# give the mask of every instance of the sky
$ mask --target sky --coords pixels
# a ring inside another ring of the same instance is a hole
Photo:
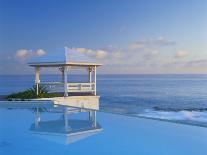
[[[46,56],[54,52],[64,51],[64,47],[71,48],[82,54],[95,59],[104,65],[99,70],[99,74],[207,74],[207,0],[86,0],[4,0],[0,0],[0,75],[9,74],[30,74],[34,71],[27,64],[31,59]]]

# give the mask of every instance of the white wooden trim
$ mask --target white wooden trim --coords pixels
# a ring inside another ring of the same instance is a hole
[[[63,66],[61,67],[68,66],[76,66],[81,67],[96,66],[102,66],[102,64],[98,63],[81,62],[43,62],[37,63],[39,62],[34,62],[32,63],[28,63],[29,66],[36,67],[58,67]]]
[[[92,80],[92,71],[91,67],[88,68],[89,76],[89,81],[91,84]]]
[[[95,83],[68,83],[66,84],[67,86],[67,92],[90,92],[94,93],[95,91]],[[48,89],[48,91],[52,93],[53,92],[63,92],[63,91],[65,88],[65,84],[61,82],[45,82],[40,84],[44,86]]]
[[[68,95],[68,91],[67,78],[67,67],[64,67],[64,96],[67,97]]]
[[[94,87],[94,95],[96,95],[96,66],[94,66],[94,84],[95,82]]]
[[[61,71],[61,82],[64,83],[64,78],[65,74],[64,67],[62,67],[58,69]]]

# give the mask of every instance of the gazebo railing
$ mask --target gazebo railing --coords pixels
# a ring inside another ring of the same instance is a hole
[[[67,83],[67,91],[70,92],[94,92],[95,90],[95,83]],[[49,93],[60,92],[64,92],[64,83],[58,82],[43,82],[45,83],[40,83],[40,85],[44,86],[48,91]]]

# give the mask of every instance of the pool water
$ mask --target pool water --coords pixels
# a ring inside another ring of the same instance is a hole
[[[27,109],[0,109],[0,155],[45,155],[80,154],[84,155],[91,154],[105,155],[112,154],[127,155],[125,154],[136,155],[140,154],[155,155],[182,155],[186,154],[191,155],[205,155],[207,151],[207,128],[195,126],[173,123],[166,122],[141,118],[130,117],[121,115],[98,112],[97,115],[97,120],[103,130],[97,133],[89,135],[69,144],[64,143],[65,140],[59,138],[58,134],[52,138],[44,138],[49,136],[45,133],[39,134],[35,134],[31,131],[31,127],[34,122],[34,111]],[[49,122],[56,120],[60,120],[62,114],[58,113],[45,112],[41,114],[41,121]],[[87,117],[87,113],[75,114],[69,115],[69,125],[71,120],[83,120]]]

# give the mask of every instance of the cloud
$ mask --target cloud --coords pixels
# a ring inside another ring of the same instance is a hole
[[[46,54],[46,52],[42,49],[38,49],[35,54],[38,56],[42,56]]]
[[[121,59],[125,57],[125,54],[123,52],[119,51],[115,51],[113,52],[112,53],[112,57],[116,59]]]
[[[175,45],[175,42],[171,40],[167,39],[163,37],[158,37],[158,38],[154,40],[154,44],[156,44],[162,46],[168,46]]]
[[[175,42],[167,39],[163,37],[157,37],[159,38],[151,39],[140,40],[130,43],[126,48],[122,48],[115,46],[110,45],[103,50],[104,49],[91,49],[79,47],[73,48],[77,51],[81,53],[90,57],[95,58],[102,62],[103,63],[108,65],[119,66],[149,66],[153,64],[153,66],[158,66],[160,62],[161,64],[161,59],[159,56],[162,46],[170,46],[174,44]]]
[[[150,38],[142,40],[137,41],[132,43],[129,45],[129,49],[134,50],[143,48],[148,47],[146,48],[153,47],[159,47],[170,46],[175,45],[175,42],[171,40],[167,39],[164,37],[159,37],[157,38]]]
[[[207,68],[207,59],[202,59],[198,60],[192,60],[187,62],[186,65],[186,66],[199,67]]]
[[[94,57],[98,59],[103,59],[107,57],[108,57],[109,53],[108,51],[104,50],[95,50],[84,48],[74,48],[75,50],[87,56],[91,57],[95,58]]]
[[[16,57],[25,59],[26,58],[30,56],[31,55],[31,51],[24,49],[19,49],[21,50],[17,50],[16,55]]]
[[[168,67],[173,68],[207,68],[207,59],[198,59],[198,60],[182,61],[176,61],[164,64],[163,67],[170,68]]]
[[[161,53],[162,46],[169,46],[174,44],[174,42],[167,39],[163,37],[157,37],[159,38],[151,39],[139,40],[131,43],[125,48],[121,48],[118,46],[111,46],[101,49],[93,49],[81,47],[77,47],[73,48],[75,50],[80,53],[92,58],[96,59],[102,63],[108,66],[119,67],[124,67],[122,66],[129,67],[135,67],[139,68],[150,67],[160,66],[164,63],[162,57]],[[36,51],[33,51],[25,49],[21,49],[16,52],[16,57],[19,61],[31,59],[33,57],[37,57],[42,56],[46,54],[45,50],[41,49],[37,49]]]
[[[139,39],[129,43],[125,46],[120,45],[108,45],[103,48],[95,49],[82,47],[78,47],[72,48],[76,51],[92,58],[96,58],[98,62],[103,63],[105,68],[103,68],[106,72],[115,73],[117,72],[122,73],[162,73],[190,73],[199,72],[197,73],[207,72],[206,67],[207,69],[207,59],[203,56],[202,59],[198,60],[199,57],[196,57],[190,60],[191,56],[187,59],[181,59],[189,56],[189,52],[184,50],[175,51],[175,41],[170,40],[164,37],[157,37],[155,38]],[[45,55],[47,53],[42,49],[38,49],[35,51],[25,49],[21,49],[15,52],[15,56],[8,57],[8,60],[12,59],[18,61],[12,61],[15,63],[19,61],[21,65],[21,63],[25,63],[24,59],[25,60],[29,60],[33,57],[37,57]]]
[[[93,50],[85,48],[73,48],[80,53],[81,53],[88,56],[94,57],[96,54],[95,55],[96,51],[94,50]]]
[[[17,50],[15,54],[15,59],[16,57],[19,61],[20,59],[23,60],[30,59],[32,57],[38,56],[42,56],[46,54],[46,53],[43,49],[39,49],[33,52],[32,50],[22,49],[18,49],[20,50]]]
[[[103,59],[107,57],[108,56],[108,52],[103,50],[99,50],[97,51],[96,52],[96,58],[101,59]]]
[[[190,54],[186,51],[184,50],[180,50],[182,51],[178,51],[175,55],[175,58],[183,58],[188,56]]]
[[[136,49],[140,49],[144,47],[144,43],[139,42],[135,42],[129,45],[129,49],[134,50]]]

